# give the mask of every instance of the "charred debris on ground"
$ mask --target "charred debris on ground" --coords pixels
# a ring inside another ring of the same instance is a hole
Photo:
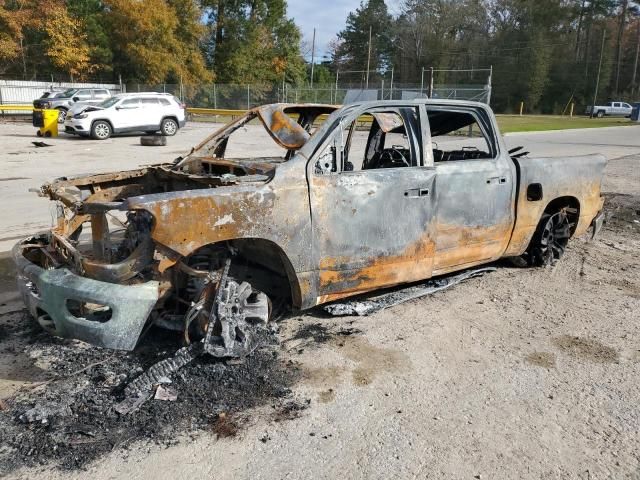
[[[0,406],[0,472],[9,472],[19,467],[53,463],[65,469],[81,468],[107,452],[132,445],[136,440],[146,440],[166,445],[175,444],[180,436],[208,431],[223,437],[233,436],[251,417],[247,410],[257,407],[267,407],[275,421],[296,417],[308,404],[307,400],[294,398],[291,388],[300,376],[300,369],[293,361],[283,359],[275,331],[265,328],[260,334],[260,347],[242,359],[223,360],[205,355],[199,356],[168,378],[160,380],[154,387],[154,396],[130,414],[119,414],[115,407],[124,399],[126,386],[160,360],[171,357],[175,351],[175,337],[154,331],[135,352],[126,352],[101,349],[79,342],[53,337],[35,327],[35,322],[27,315],[15,315],[11,325],[4,321],[0,347],[3,351],[19,348],[22,354],[44,366],[50,377],[45,381],[24,387]]]

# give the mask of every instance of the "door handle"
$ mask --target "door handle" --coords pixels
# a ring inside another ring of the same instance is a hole
[[[415,189],[411,189],[404,192],[404,196],[407,197],[416,198],[421,197],[425,197],[429,195],[429,188],[413,188]]]
[[[486,181],[487,184],[493,184],[491,183],[499,184],[503,185],[507,183],[507,178],[505,177],[490,177],[492,178],[488,178]]]

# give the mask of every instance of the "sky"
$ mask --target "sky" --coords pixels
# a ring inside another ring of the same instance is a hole
[[[334,38],[338,32],[344,29],[347,15],[358,8],[361,0],[288,0],[288,17],[293,18],[302,31],[303,38],[311,44],[313,33],[313,28],[316,27],[316,62],[322,62],[322,56],[326,54],[328,42]]]

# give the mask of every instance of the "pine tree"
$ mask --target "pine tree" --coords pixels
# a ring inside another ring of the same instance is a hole
[[[384,0],[366,0],[361,2],[360,7],[348,15],[345,29],[338,34],[340,44],[334,56],[333,61],[340,70],[355,71],[363,71],[367,69],[369,50],[369,35],[371,31],[371,59],[369,67],[369,71],[384,71],[390,68],[392,28],[392,19]]]

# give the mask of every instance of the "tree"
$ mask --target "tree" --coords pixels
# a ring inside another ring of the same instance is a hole
[[[108,31],[113,41],[114,63],[115,70],[120,73],[129,81],[142,81],[150,83],[177,82],[181,80],[185,83],[198,83],[210,81],[212,76],[199,52],[199,41],[198,34],[202,31],[198,7],[187,1],[144,0],[144,2],[135,0],[105,0],[105,4],[108,9]]]
[[[340,70],[357,71],[363,71],[367,69],[368,63],[369,46],[371,50],[371,58],[369,66],[369,71],[385,71],[390,68],[392,48],[391,42],[392,30],[392,20],[384,0],[366,0],[361,2],[359,7],[348,15],[345,28],[337,35],[341,42],[335,53],[333,61]],[[371,32],[371,45],[369,45],[369,36]]]
[[[102,0],[67,0],[66,3],[69,15],[79,20],[82,24],[86,37],[85,41],[89,48],[90,63],[94,66],[94,71],[112,72],[113,54],[111,47],[112,42],[107,29],[108,19],[109,12],[105,10]]]
[[[30,45],[39,42],[38,33],[42,26],[43,13],[50,7],[55,6],[57,2],[26,0],[0,0],[0,61],[0,71],[9,71],[20,72],[26,78],[34,63],[31,59]]]
[[[216,71],[218,81],[232,83],[271,83],[285,81],[293,83],[303,82],[305,78],[305,65],[299,48],[301,36],[300,31],[293,21],[286,17],[286,0],[215,0],[207,2],[208,23],[211,29],[210,37],[207,43],[207,56],[211,67]]]
[[[64,5],[60,4],[48,11],[44,23],[44,30],[47,34],[46,47],[46,53],[53,66],[75,78],[83,79],[96,68],[90,63],[89,48],[86,42],[87,35],[83,30],[83,25],[79,20],[71,17]],[[74,41],[69,41],[70,37]]]

